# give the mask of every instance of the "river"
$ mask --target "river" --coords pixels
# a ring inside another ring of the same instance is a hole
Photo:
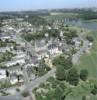
[[[67,24],[74,25],[79,27],[88,29],[92,31],[97,31],[97,22],[91,21],[84,21],[80,20],[76,21],[75,20],[69,21],[70,20],[65,20],[66,25]]]

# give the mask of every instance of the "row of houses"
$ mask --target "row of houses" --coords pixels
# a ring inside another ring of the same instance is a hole
[[[19,70],[19,72],[11,72],[13,73],[9,72],[11,73],[8,72],[4,69],[0,69],[0,81],[9,80],[10,84],[13,85],[17,83],[23,83],[24,81],[22,71]],[[9,73],[9,76],[7,76],[7,73]]]
[[[16,83],[20,83],[24,82],[23,75],[23,71],[22,73],[21,67],[24,63],[25,65],[25,53],[20,50],[20,47],[19,50],[15,50],[14,47],[14,45],[12,44],[10,45],[8,45],[4,47],[0,47],[0,53],[6,53],[4,52],[8,51],[13,53],[17,56],[13,56],[10,61],[6,61],[1,63],[2,65],[6,67],[6,69],[4,68],[5,69],[0,69],[0,82],[3,82],[5,80],[9,80],[9,81],[11,85],[15,85]],[[0,33],[0,40],[4,42],[8,42],[5,40],[13,41],[18,44],[20,45],[23,43],[19,42],[17,43],[16,39],[17,40],[15,35],[11,34],[4,34],[9,31],[8,30],[10,30],[10,33],[11,31],[12,33],[11,29],[12,30],[14,29],[8,26],[2,28],[7,28],[3,30],[6,30],[6,32]]]

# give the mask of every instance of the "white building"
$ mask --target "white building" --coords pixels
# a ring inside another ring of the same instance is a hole
[[[75,45],[75,49],[79,49],[81,45],[81,40],[78,38],[73,38],[73,41]]]
[[[6,79],[6,71],[2,69],[0,69],[0,81],[2,79]]]
[[[23,52],[19,52],[21,51],[17,52],[16,51],[16,56],[13,57],[13,59],[21,59],[25,58],[26,54]]]
[[[52,44],[48,46],[48,50],[51,56],[55,56],[62,53],[62,50],[59,50],[58,46],[56,44],[52,43]]]
[[[10,83],[13,85],[17,83],[18,81],[16,74],[12,74],[10,77]]]
[[[43,40],[39,40],[35,41],[35,51],[38,52],[44,50],[46,50],[47,46],[47,45],[44,39]]]
[[[25,64],[25,59],[17,59],[19,60],[15,60],[6,62],[5,66],[9,67],[14,65],[18,64],[22,65]]]
[[[5,53],[6,51],[10,51],[12,49],[9,47],[1,47],[0,50],[1,53]]]
[[[10,40],[12,38],[9,36],[4,36],[0,37],[1,40],[5,41],[6,39]]]

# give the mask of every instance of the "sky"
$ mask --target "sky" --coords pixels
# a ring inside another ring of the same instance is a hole
[[[0,0],[0,11],[15,11],[19,10],[18,11],[26,10],[30,10],[45,9],[60,8],[77,8],[81,7],[79,8],[88,7],[97,7],[97,0]]]

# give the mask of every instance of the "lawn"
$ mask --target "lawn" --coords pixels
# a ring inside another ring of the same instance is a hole
[[[86,100],[97,100],[97,95],[96,96],[92,94],[91,94],[92,86],[93,86],[93,83],[90,83],[94,81],[89,81],[89,82],[80,82],[80,84],[77,86],[73,88],[72,93],[68,95],[66,98],[66,100],[82,100],[82,98],[83,96],[86,96]],[[95,83],[95,82],[94,83]]]
[[[94,37],[95,40],[92,48],[90,54],[86,54],[82,56],[80,59],[80,63],[74,66],[80,70],[80,69],[87,69],[89,73],[89,77],[91,77],[91,78],[96,78],[97,77],[97,32],[93,32],[93,33],[91,33],[92,36]],[[90,34],[90,33],[89,34]]]

